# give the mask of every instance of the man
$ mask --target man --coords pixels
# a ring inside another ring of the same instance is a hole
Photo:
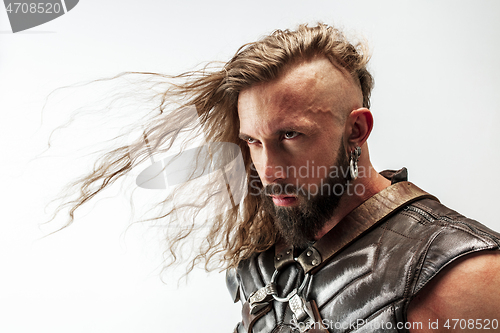
[[[350,45],[335,45],[339,38],[338,33],[322,26],[275,34],[275,43],[280,44],[288,58],[282,63],[275,78],[256,83],[238,93],[239,137],[247,142],[251,157],[266,193],[262,199],[273,216],[280,238],[273,248],[240,262],[236,275],[232,271],[228,276],[228,284],[234,298],[243,300],[243,322],[238,325],[236,332],[287,332],[299,330],[342,332],[404,332],[428,332],[481,331],[485,323],[492,329],[497,329],[500,278],[497,273],[500,266],[499,235],[474,221],[469,220],[439,204],[435,198],[424,195],[405,202],[378,222],[364,230],[343,235],[343,220],[353,224],[353,216],[362,217],[363,204],[379,195],[383,196],[370,204],[384,211],[384,196],[404,195],[397,190],[391,192],[391,180],[376,172],[370,162],[367,141],[373,125],[372,115],[368,109],[369,88],[362,86],[367,75],[361,69],[353,70],[343,53],[356,49]],[[328,232],[328,239],[347,244],[328,258],[319,249],[327,248],[322,241]],[[308,257],[317,257],[310,265],[324,265],[319,269],[313,269],[301,260]],[[405,178],[403,171],[391,175],[393,185]],[[349,176],[345,171],[357,164],[358,175]],[[309,174],[302,177],[295,171],[307,167]],[[261,42],[275,47],[269,38]],[[320,171],[312,176],[314,167]]]
[[[144,133],[145,146],[142,139],[109,153],[101,159],[94,172],[79,183],[81,191],[70,212],[71,219],[76,209],[147,157],[152,150],[168,149],[179,133],[192,125],[193,119],[186,115],[186,108],[193,105],[208,141],[233,143],[240,147],[247,175],[248,195],[239,203],[232,194],[233,207],[209,222],[208,232],[193,262],[218,263],[228,268],[227,282],[233,301],[242,301],[242,322],[237,325],[235,332],[442,332],[498,330],[500,291],[500,278],[496,273],[500,268],[500,234],[441,205],[437,199],[407,181],[406,170],[377,172],[371,164],[367,141],[373,126],[373,117],[369,110],[373,80],[366,68],[368,57],[362,44],[352,45],[338,30],[323,24],[313,27],[301,26],[295,31],[277,31],[258,42],[247,44],[219,71],[188,73],[172,79],[188,79],[161,94],[160,113],[151,120]],[[182,228],[171,228],[167,237],[174,260],[182,248],[182,243],[196,228],[194,224],[184,223]],[[175,210],[190,209],[194,212],[209,201],[181,205],[157,217],[183,216]],[[170,97],[177,102],[179,97],[186,98],[179,108],[165,112]],[[229,185],[230,195],[239,189]],[[225,177],[231,185],[231,171]]]

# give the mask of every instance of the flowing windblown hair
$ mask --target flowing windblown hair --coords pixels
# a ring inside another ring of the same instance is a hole
[[[139,73],[146,76],[153,76],[167,83],[166,88],[158,94],[159,102],[155,115],[148,121],[142,138],[103,154],[95,164],[93,171],[70,184],[77,194],[76,199],[67,202],[59,207],[58,211],[64,207],[69,208],[69,224],[73,222],[75,210],[90,200],[103,190],[154,154],[168,152],[181,133],[192,127],[195,122],[200,124],[207,142],[224,142],[239,145],[244,163],[247,183],[258,178],[246,143],[239,139],[239,121],[237,107],[239,92],[257,83],[270,81],[278,77],[285,66],[297,61],[310,59],[317,56],[325,56],[334,64],[347,70],[361,89],[363,96],[363,106],[369,108],[373,78],[366,69],[369,58],[366,46],[362,42],[351,44],[342,32],[324,23],[311,27],[302,24],[295,30],[277,30],[258,41],[244,45],[238,50],[231,60],[219,67],[193,71],[174,76],[149,73]],[[206,269],[233,267],[253,253],[265,251],[278,241],[279,237],[271,215],[263,209],[261,196],[249,194],[223,213],[202,223],[204,234],[189,262],[191,270],[196,264],[204,263]],[[171,207],[167,204],[176,196],[172,194],[160,201],[159,206],[170,207],[152,219],[161,221],[184,219],[176,222],[181,228],[169,228],[165,222],[169,259],[167,266],[179,260],[185,241],[200,227],[193,221],[198,217],[198,212],[208,201]],[[198,113],[193,117],[188,115],[185,109],[194,107]],[[262,184],[258,181],[251,186],[262,188]]]

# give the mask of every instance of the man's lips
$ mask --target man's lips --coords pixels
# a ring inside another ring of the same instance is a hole
[[[274,204],[278,206],[292,206],[296,204],[297,202],[297,197],[293,196],[286,196],[280,195],[282,196],[271,196],[272,199]]]

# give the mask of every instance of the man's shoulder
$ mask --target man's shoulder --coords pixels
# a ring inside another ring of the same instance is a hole
[[[428,243],[420,274],[415,297],[411,300],[407,314],[408,322],[423,323],[423,329],[415,332],[455,332],[462,331],[465,325],[474,326],[471,331],[480,330],[480,326],[490,322],[490,328],[493,319],[499,321],[498,310],[500,303],[500,252],[500,234],[477,221],[466,217],[436,201],[428,200],[423,200],[413,204],[410,208],[422,215],[422,223],[434,226],[436,229]],[[430,328],[428,323],[438,323]]]
[[[486,323],[490,323],[490,330],[493,319],[498,327],[499,318],[498,311],[500,304],[500,259],[500,251],[483,251],[464,256],[451,263],[447,266],[417,294],[410,304],[408,315],[408,322],[439,323],[434,327],[439,329],[431,332],[449,332],[460,331],[464,325],[469,325],[472,331],[481,329]],[[426,332],[424,324],[424,330],[419,332]]]

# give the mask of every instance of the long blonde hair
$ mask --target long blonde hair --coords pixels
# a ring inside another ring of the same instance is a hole
[[[239,139],[239,122],[237,110],[238,95],[243,90],[257,83],[270,81],[279,76],[284,66],[298,59],[308,59],[318,55],[327,57],[331,62],[346,69],[361,88],[364,107],[369,107],[373,80],[366,68],[369,56],[364,43],[351,44],[339,30],[324,24],[311,27],[302,24],[295,30],[278,30],[256,42],[243,45],[227,63],[215,69],[209,68],[173,76],[150,73],[140,73],[168,82],[168,87],[159,94],[160,101],[157,112],[145,127],[144,136],[131,143],[117,148],[102,155],[96,163],[93,171],[70,185],[78,193],[77,198],[60,206],[58,211],[64,207],[69,208],[69,224],[73,222],[75,211],[107,187],[155,154],[168,152],[182,131],[192,127],[195,122],[199,123],[208,142],[238,144],[244,164],[247,183],[258,178],[245,142]],[[265,251],[276,243],[279,237],[270,214],[263,209],[260,196],[251,193],[214,218],[208,219],[202,223],[205,233],[190,261],[189,270],[199,263],[204,263],[206,269],[233,267],[253,253]],[[186,240],[199,228],[193,220],[200,217],[197,212],[209,201],[202,200],[194,204],[186,204],[168,209],[152,219],[166,221],[167,226],[181,216],[192,221],[178,221],[182,227],[169,229],[165,236],[168,246],[169,259],[167,266],[178,260]],[[159,203],[165,207],[174,198],[175,194],[171,194]],[[194,107],[198,114],[194,117],[185,110]],[[262,186],[259,181],[254,182],[252,188]],[[181,209],[184,213],[178,214]]]

